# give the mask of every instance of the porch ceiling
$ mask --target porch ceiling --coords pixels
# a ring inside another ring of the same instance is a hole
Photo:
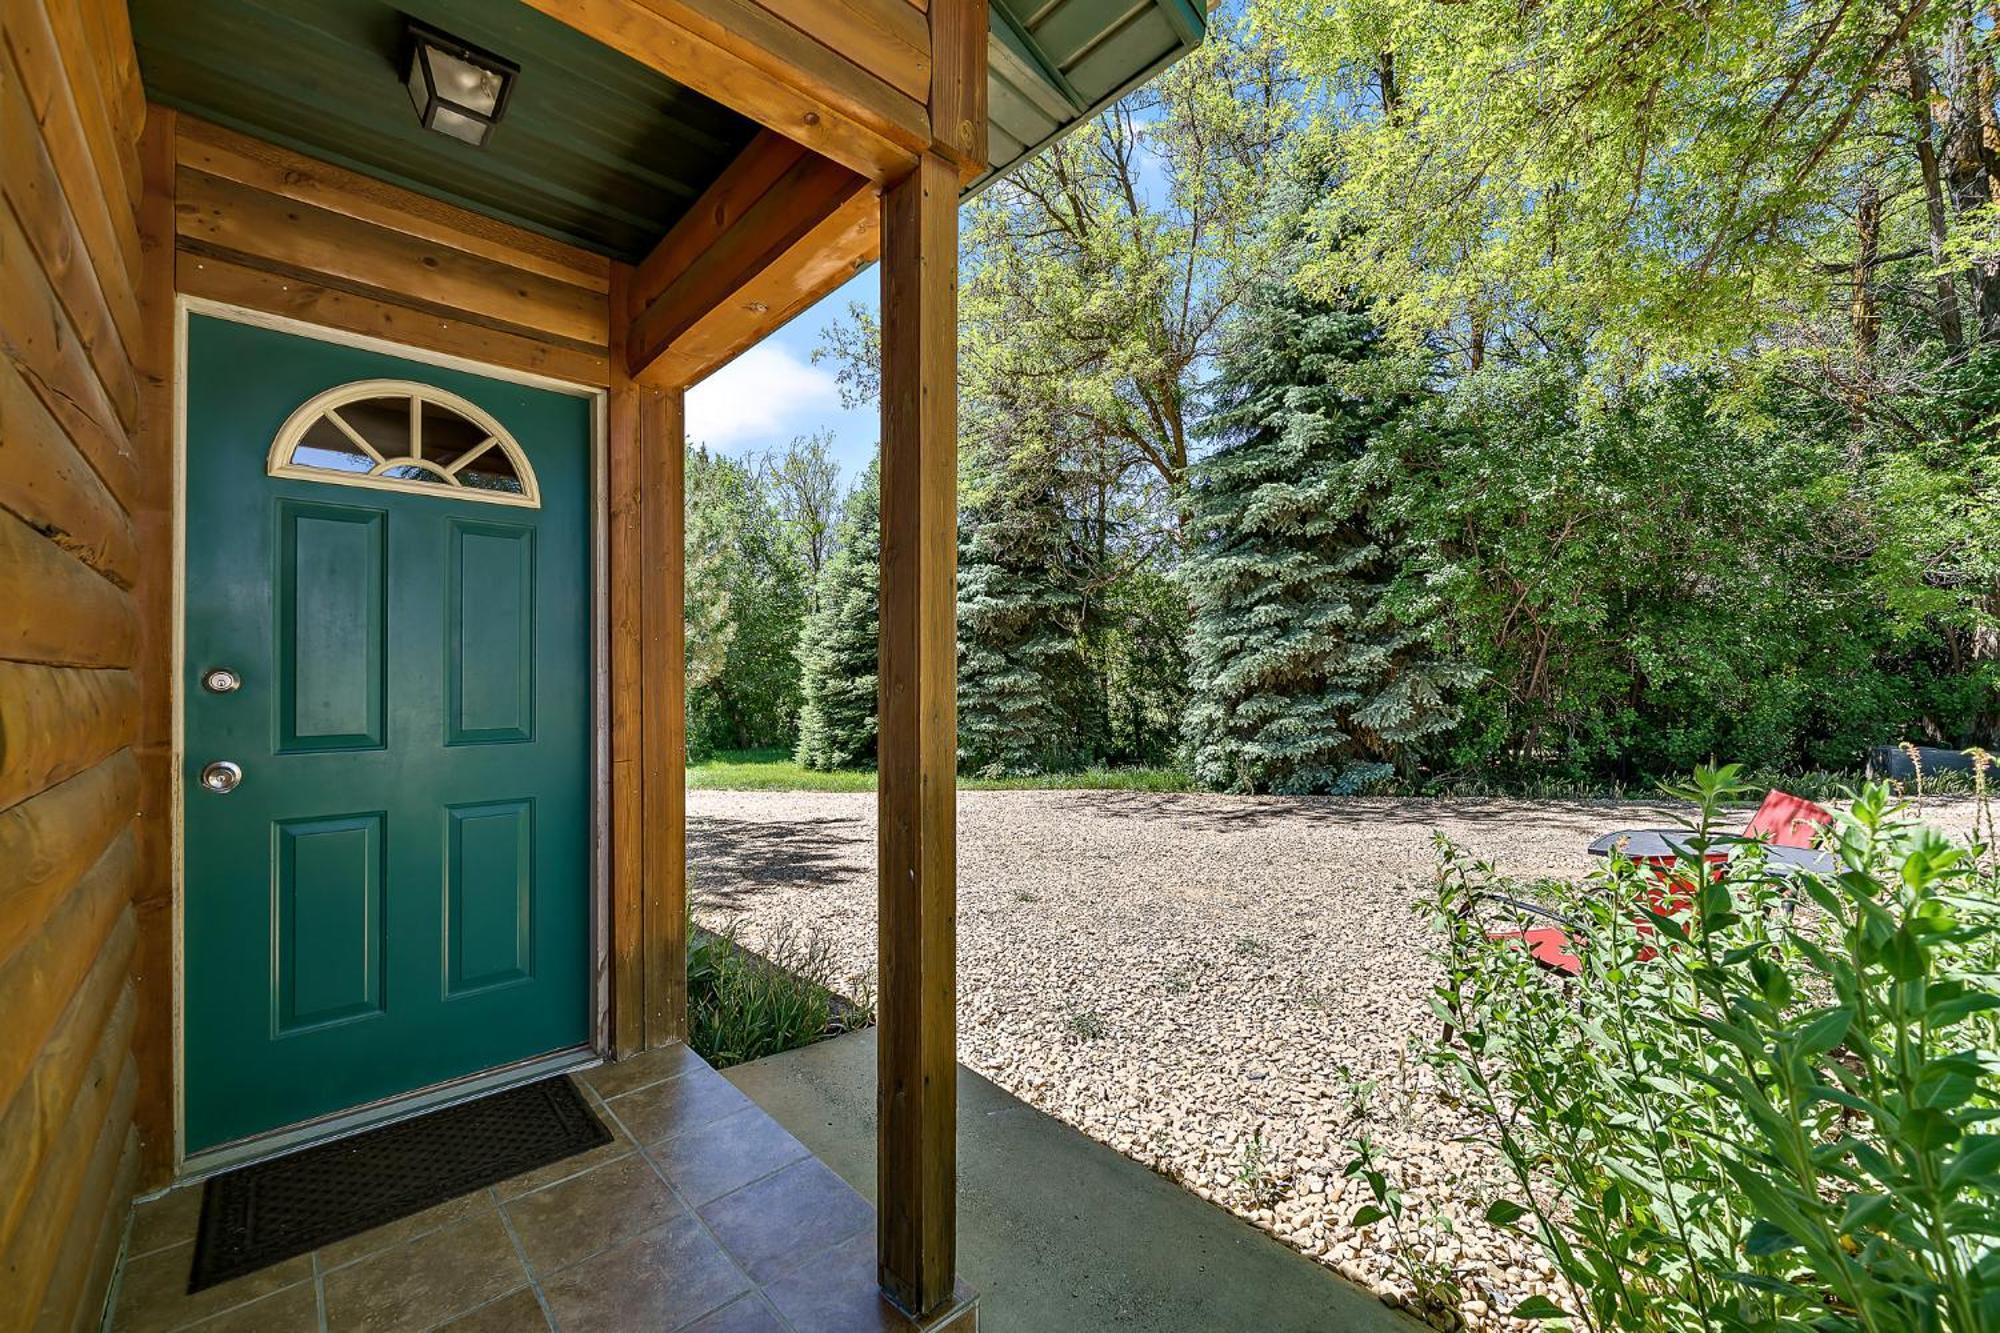
[[[752,121],[515,0],[132,0],[131,15],[145,86],[152,99],[299,151],[622,260],[640,260],[756,134]],[[505,117],[484,150],[420,128],[396,66],[405,13],[517,61],[523,67]]]

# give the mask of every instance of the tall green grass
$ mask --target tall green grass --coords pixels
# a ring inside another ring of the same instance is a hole
[[[687,972],[689,1043],[712,1067],[723,1068],[791,1050],[873,1023],[872,998],[858,982],[853,988],[864,992],[852,999],[834,990],[837,968],[830,946],[820,937],[783,926],[760,941],[765,952],[754,952],[740,943],[734,923],[718,933],[690,924]]]
[[[687,768],[690,788],[722,790],[839,792],[872,791],[876,787],[874,770],[813,771],[796,763],[788,752],[776,749],[721,751]],[[1092,768],[1079,773],[997,778],[962,776],[958,784],[962,790],[1121,790],[1179,792],[1193,789],[1185,774],[1170,768]]]

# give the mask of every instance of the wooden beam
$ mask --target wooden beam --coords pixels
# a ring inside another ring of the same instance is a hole
[[[643,545],[644,477],[638,398],[648,390],[634,385],[624,366],[625,298],[633,280],[631,269],[620,263],[610,270],[610,390],[607,403],[608,583],[610,695],[609,1040],[612,1057],[625,1058],[645,1051],[644,718],[647,699],[643,636],[645,550]]]
[[[483,216],[185,115],[173,119],[174,152],[179,165],[454,250],[595,292],[607,290],[610,260]]]
[[[773,5],[754,0],[527,0],[533,7],[763,125],[871,179],[884,180],[905,172],[932,138],[925,104],[772,11]]]
[[[608,407],[611,718],[611,841],[610,1040],[613,1056],[626,1057],[685,1037],[686,945],[683,544],[684,394],[636,382],[626,374],[621,322],[614,319],[611,342],[613,376]],[[635,274],[626,265],[611,270],[612,310],[621,311]]]
[[[181,166],[175,184],[180,249],[237,261],[425,310],[589,352],[601,347],[607,319],[604,294],[436,242],[429,237],[387,229],[364,218],[273,194],[252,186]]]
[[[655,382],[683,385],[715,366],[705,364],[715,347],[746,347],[774,327],[772,301],[745,297],[749,288],[787,282],[824,263],[824,223],[848,209],[872,214],[872,188],[866,179],[769,131],[757,136],[637,269],[623,309],[631,322],[626,345],[626,368]],[[665,357],[668,366],[653,369]]]
[[[988,75],[987,71],[989,15],[987,0],[938,0],[929,7],[928,22],[932,59],[928,111],[936,151],[956,162],[961,182],[969,183],[988,169]]]
[[[686,1037],[685,677],[684,672],[684,393],[678,389],[641,389],[638,396],[638,433],[643,481],[641,532],[643,550],[642,645],[645,698],[643,729],[645,1043],[650,1049]]]
[[[878,1275],[884,1291],[912,1316],[927,1316],[952,1300],[955,1262],[955,802],[956,312],[958,167],[942,156],[926,153],[913,174],[886,189],[883,199],[882,386],[878,833],[879,890]]]

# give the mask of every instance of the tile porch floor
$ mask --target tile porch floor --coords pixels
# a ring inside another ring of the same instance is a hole
[[[686,1048],[677,1046],[577,1075],[614,1138],[612,1143],[192,1296],[185,1293],[201,1189],[187,1186],[135,1207],[111,1325],[114,1332],[333,1333],[442,1329],[471,1333],[523,1330],[687,1330],[691,1333],[873,1333],[910,1328],[876,1294],[873,1207],[751,1101]]]

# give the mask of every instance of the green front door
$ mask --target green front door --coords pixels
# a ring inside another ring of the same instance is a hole
[[[183,769],[185,825],[183,951],[186,1149],[192,1152],[587,1042],[590,1030],[590,405],[586,399],[197,314],[189,319],[186,371],[186,545]]]

